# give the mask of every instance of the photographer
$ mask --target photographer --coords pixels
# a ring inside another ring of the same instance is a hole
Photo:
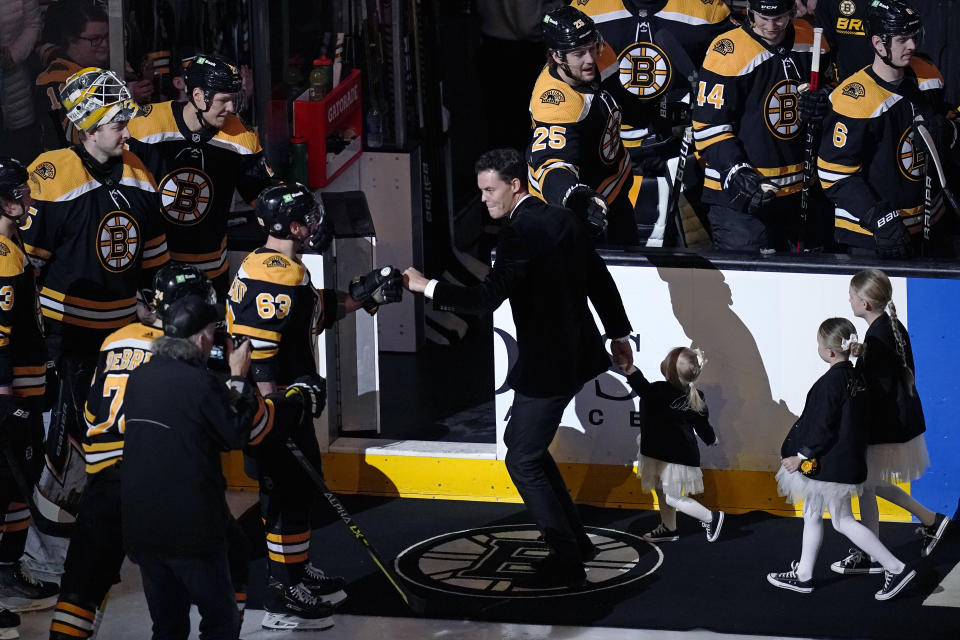
[[[239,631],[240,615],[235,603],[227,556],[227,540],[231,517],[224,496],[226,486],[221,470],[220,452],[244,447],[252,440],[252,430],[271,430],[275,412],[279,424],[298,424],[316,412],[323,384],[295,385],[284,394],[260,399],[252,385],[243,382],[251,361],[249,341],[235,349],[229,340],[225,350],[232,376],[226,385],[204,367],[213,342],[218,310],[206,297],[189,295],[174,302],[164,314],[164,335],[153,342],[151,359],[130,374],[124,400],[125,417],[124,462],[121,468],[121,520],[124,544],[131,558],[140,566],[155,638],[188,638],[190,604],[198,605],[205,639],[235,639]],[[265,414],[270,418],[265,425],[261,419]]]

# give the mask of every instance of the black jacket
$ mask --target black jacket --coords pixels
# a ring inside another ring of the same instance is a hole
[[[222,379],[207,371],[202,364],[155,353],[153,358],[130,374],[124,401],[126,421],[124,456],[121,468],[122,529],[126,549],[169,553],[173,555],[208,554],[224,547],[229,513],[224,494],[226,486],[221,469],[220,453],[225,450],[240,449],[248,443],[254,418],[263,407],[252,385],[248,384],[243,395],[230,390]],[[277,409],[285,403],[276,398]],[[287,422],[278,417],[279,425]]]
[[[709,416],[706,405],[702,414],[688,408],[688,393],[666,381],[648,382],[638,369],[627,378],[630,385],[642,400],[644,413],[641,429],[640,453],[645,456],[666,462],[695,467],[700,467],[700,454],[696,436],[709,445],[716,441],[716,435],[709,421]]]
[[[809,459],[817,459],[819,471],[810,477],[821,481],[851,484],[862,483],[867,477],[865,407],[867,400],[864,381],[849,361],[835,364],[815,382],[806,397],[803,412],[786,437],[781,448],[781,456],[785,458],[800,454]]]
[[[433,304],[441,310],[478,313],[492,311],[509,297],[516,328],[519,356],[508,376],[508,383],[518,392],[533,398],[575,394],[585,382],[609,368],[610,360],[587,303],[588,297],[602,320],[608,338],[627,336],[631,329],[617,288],[602,259],[596,252],[581,223],[569,211],[529,197],[517,206],[498,238],[496,263],[483,283],[469,288],[440,282],[434,290]]]
[[[915,387],[909,390],[903,384],[902,361],[897,352],[892,327],[892,319],[885,312],[871,324],[864,337],[864,351],[856,366],[857,370],[866,380],[870,397],[870,418],[867,437],[869,444],[906,442],[925,432],[925,423],[921,401]],[[914,362],[910,340],[905,327],[897,320],[899,330],[903,339],[907,365],[914,371]]]

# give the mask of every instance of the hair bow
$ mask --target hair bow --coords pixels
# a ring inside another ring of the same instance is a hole
[[[848,351],[852,344],[860,342],[857,333],[853,332],[848,338],[841,341],[841,351]]]

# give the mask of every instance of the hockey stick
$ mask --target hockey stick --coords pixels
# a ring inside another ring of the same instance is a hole
[[[667,222],[667,229],[675,225],[678,236],[679,247],[687,248],[682,219],[679,209],[679,200],[682,189],[684,172],[693,135],[692,126],[686,126],[684,131],[679,152],[678,162],[674,178],[668,198],[666,214],[673,219]]]
[[[807,224],[809,205],[809,196],[810,184],[815,173],[815,160],[817,136],[817,127],[809,122],[806,127],[803,172],[801,195],[800,227],[797,242],[797,254],[805,250],[805,236]],[[809,91],[817,91],[819,83],[819,73],[821,50],[822,28],[817,26],[814,30],[812,50],[812,60],[809,87]]]
[[[954,195],[948,185],[945,174],[943,169],[942,162],[931,135],[925,124],[921,114],[916,114],[914,121],[914,125],[924,144],[927,148],[928,156],[933,162],[936,169],[943,193],[955,213],[960,217],[960,207]]]
[[[37,506],[33,495],[34,487],[27,480],[14,454],[6,443],[1,448],[6,462],[17,486],[20,490],[30,512],[33,523],[42,534],[57,537],[68,538],[72,535],[74,528],[74,522],[55,522],[43,514]]]
[[[411,611],[419,615],[424,613],[426,604],[425,600],[411,593],[402,586],[400,579],[396,576],[373,546],[342,504],[328,487],[320,474],[292,439],[288,439],[285,444],[344,523],[351,531],[359,543],[363,546],[374,562],[387,579],[400,595]]]

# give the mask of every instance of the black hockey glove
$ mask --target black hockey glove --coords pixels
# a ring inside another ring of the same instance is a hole
[[[939,114],[925,114],[923,123],[927,128],[930,133],[938,152],[942,154],[957,148],[960,137],[960,123],[955,119],[946,117]]]
[[[774,200],[778,188],[775,183],[763,178],[751,165],[741,164],[733,167],[728,173],[722,188],[730,200],[732,209],[754,214]]]
[[[350,283],[348,293],[353,299],[362,304],[364,309],[373,316],[380,305],[398,302],[402,299],[403,279],[401,272],[392,266],[388,265],[374,270],[363,276],[357,276]]]
[[[657,116],[654,121],[654,127],[657,132],[662,138],[675,137],[681,137],[674,134],[676,129],[685,127],[689,125],[691,121],[691,110],[689,104],[682,102],[671,102],[661,101],[658,105],[658,111]]]
[[[326,397],[326,381],[323,377],[315,374],[298,377],[287,389],[285,397],[299,396],[303,403],[304,418],[308,416],[315,418],[320,416],[325,407]]]
[[[822,87],[815,90],[808,89],[802,90],[799,94],[799,111],[800,119],[808,125],[814,125],[819,126],[828,111],[830,90],[826,87]]]
[[[601,236],[607,228],[607,204],[597,193],[585,185],[577,185],[570,190],[564,201],[564,206],[572,211],[585,221],[592,236]]]
[[[865,225],[872,233],[876,245],[875,249],[878,255],[885,258],[909,258],[912,253],[911,241],[898,211],[891,208],[887,202],[879,202],[868,211],[864,219]]]

